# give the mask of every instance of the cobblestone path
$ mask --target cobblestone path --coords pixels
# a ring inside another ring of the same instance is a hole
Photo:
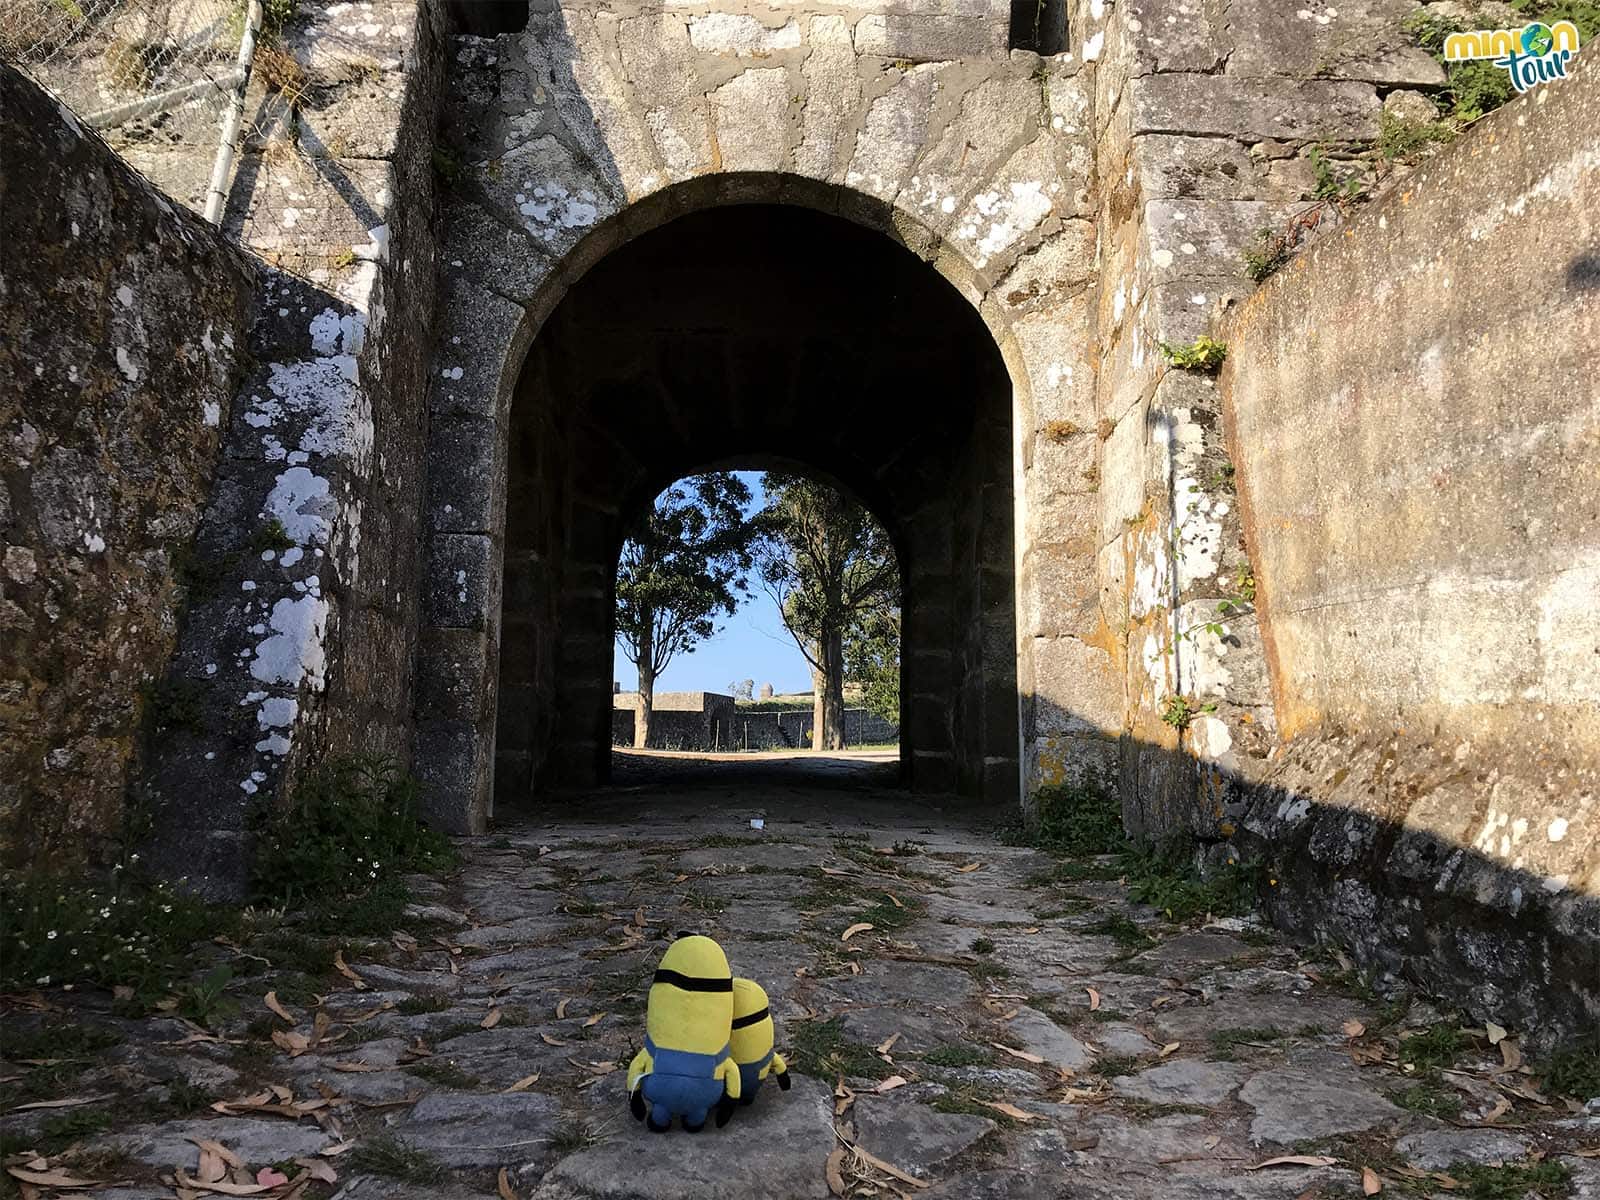
[[[116,1121],[50,1167],[115,1185],[69,1192],[119,1198],[207,1194],[205,1171],[225,1182],[276,1164],[256,1194],[367,1199],[430,1197],[823,1198],[833,1194],[963,1199],[1359,1196],[1495,1195],[1600,1196],[1600,1109],[1541,1099],[1531,1075],[1503,1071],[1507,1055],[1422,1003],[1385,1006],[1335,961],[1312,960],[1245,919],[1175,924],[1129,899],[1109,860],[1068,860],[1002,843],[968,819],[915,806],[901,794],[787,789],[721,789],[609,792],[575,819],[534,823],[463,843],[464,866],[446,881],[421,880],[413,932],[350,948],[320,998],[285,987],[278,1017],[260,999],[275,979],[236,957],[238,1014],[212,1035],[172,1018],[121,1022],[90,996],[70,1016],[123,1037],[70,1085],[74,1096],[111,1096]],[[652,1136],[625,1111],[623,1072],[640,1039],[647,980],[668,940],[686,930],[717,936],[736,971],[765,985],[796,1083],[786,1094],[770,1086],[725,1129]],[[11,1152],[70,1107],[9,1112],[1,1125]],[[207,1101],[181,1118],[148,1120],[180,1088]],[[61,1015],[13,1009],[13,1029]]]

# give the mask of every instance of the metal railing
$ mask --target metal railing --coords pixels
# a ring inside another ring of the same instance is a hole
[[[293,58],[274,46],[257,54],[263,31],[293,10],[290,0],[240,0],[4,0],[0,5],[0,54],[42,85],[135,167],[217,225],[221,223],[237,152],[246,133],[260,133],[245,119],[246,98],[254,70],[274,93],[291,93],[300,71]]]

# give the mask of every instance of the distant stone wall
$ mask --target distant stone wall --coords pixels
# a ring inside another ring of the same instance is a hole
[[[812,711],[748,711],[735,708],[731,697],[705,693],[682,693],[659,696],[652,713],[652,748],[710,751],[808,748],[814,723]],[[898,726],[865,709],[844,710],[844,734],[847,747],[896,742],[899,736]],[[637,694],[622,693],[613,712],[612,743],[618,746],[632,746],[637,713]],[[702,699],[702,709],[688,708],[683,702],[691,697]]]
[[[1600,345],[1600,162],[1591,133],[1600,126],[1600,69],[1586,54],[1568,80],[1548,84],[1492,115],[1335,236],[1318,243],[1249,298],[1229,327],[1230,357],[1221,377],[1246,538],[1252,551],[1278,725],[1288,742],[1235,819],[1279,863],[1276,911],[1290,927],[1338,936],[1376,964],[1417,975],[1468,1004],[1474,1015],[1532,1031],[1543,1041],[1600,1024],[1600,515],[1595,347]]]
[[[4,215],[5,268],[0,275],[0,533],[5,545],[0,590],[0,856],[7,865],[76,865],[113,856],[125,826],[124,802],[137,760],[142,729],[155,735],[193,718],[194,697],[159,685],[177,635],[180,587],[243,370],[254,276],[250,264],[197,218],[162,196],[37,86],[0,62],[0,210]]]

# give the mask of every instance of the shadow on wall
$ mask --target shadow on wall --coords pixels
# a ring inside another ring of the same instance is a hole
[[[1263,778],[1251,783],[1227,776],[1183,750],[1123,737],[1123,756],[1160,760],[1165,775],[1192,780],[1194,798],[1190,827],[1202,865],[1215,867],[1233,857],[1263,865],[1263,906],[1272,923],[1298,939],[1344,946],[1361,967],[1444,997],[1473,1016],[1525,1032],[1530,1046],[1542,1052],[1564,1041],[1600,1033],[1600,902],[1593,879],[1553,880],[1421,825],[1422,807],[1454,814],[1463,838],[1475,837],[1491,785],[1453,762],[1454,743],[1438,747],[1420,738],[1361,738],[1324,730],[1288,742]],[[1124,796],[1125,826],[1138,829],[1140,794]]]

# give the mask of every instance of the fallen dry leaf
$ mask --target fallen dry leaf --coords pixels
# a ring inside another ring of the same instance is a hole
[[[1039,1119],[1037,1115],[1021,1109],[1009,1102],[979,1101],[984,1105],[1014,1119],[1025,1122],[1029,1122]]]
[[[876,927],[873,924],[865,922],[859,922],[852,925],[844,931],[840,938],[841,942],[847,941],[856,934],[872,930]]]
[[[907,1081],[903,1076],[896,1074],[885,1079],[878,1084],[874,1091],[878,1093],[884,1093],[906,1085]]]
[[[593,1026],[600,1022],[607,1014],[603,1012],[591,1015],[582,1022],[582,1028],[588,1028]]]
[[[292,1057],[297,1057],[307,1051],[310,1046],[310,1042],[306,1035],[292,1031],[272,1030],[271,1039],[278,1047],[286,1052]]]
[[[567,1008],[571,1002],[571,998],[564,998],[558,1004],[556,1008],[555,1013],[558,1019],[565,1019]]]
[[[1090,1000],[1089,1007],[1091,1011],[1096,1011],[1100,1008],[1102,999],[1101,994],[1093,987],[1084,988]]]
[[[29,1110],[63,1108],[79,1106],[108,1098],[110,1093],[94,1095],[72,1097],[55,1100],[30,1102],[16,1106],[8,1111],[15,1112]]]
[[[1258,1163],[1246,1166],[1245,1170],[1252,1171],[1278,1166],[1291,1166],[1322,1167],[1336,1165],[1338,1161],[1335,1157],[1321,1155],[1290,1155],[1271,1158]]]
[[[209,1148],[201,1148],[196,1173],[197,1178],[204,1182],[210,1183],[224,1179],[228,1172],[228,1165],[222,1158]]]
[[[1361,1021],[1353,1019],[1348,1019],[1342,1023],[1341,1030],[1347,1038],[1357,1038],[1361,1036],[1365,1033],[1365,1026]]]
[[[1361,1171],[1362,1181],[1362,1194],[1369,1196],[1379,1194],[1383,1188],[1382,1179],[1369,1167],[1364,1166]]]
[[[503,1010],[497,1006],[489,1010],[479,1023],[480,1028],[487,1030],[495,1027],[501,1019]]]
[[[344,961],[342,947],[335,950],[334,965],[339,974],[352,982],[357,990],[364,990],[367,986],[366,982]]]
[[[853,1148],[854,1153],[869,1165],[919,1189],[930,1187],[930,1181],[921,1180],[878,1158],[856,1144]]]
[[[998,1042],[991,1042],[992,1046],[1017,1059],[1037,1065],[1045,1061],[1042,1056],[1014,1048]]]
[[[1170,1055],[1180,1048],[1181,1043],[1177,1042],[1165,1044],[1158,1053],[1158,1058],[1164,1058]]]
[[[337,1173],[331,1165],[324,1160],[313,1158],[295,1158],[295,1163],[302,1168],[313,1178],[321,1182],[332,1184],[337,1182]]]
[[[1503,1027],[1493,1022],[1485,1022],[1485,1033],[1491,1045],[1497,1045],[1508,1036],[1508,1031]]]
[[[1487,1124],[1495,1122],[1512,1108],[1511,1101],[1502,1095],[1496,1094],[1495,1102],[1489,1111],[1482,1117],[1482,1123]]]
[[[902,1032],[896,1032],[875,1047],[876,1052],[882,1055],[888,1055],[894,1045],[902,1036]]]
[[[236,1168],[243,1168],[246,1163],[224,1145],[214,1140],[191,1137],[185,1139],[194,1143],[203,1153],[208,1152],[214,1155],[229,1167]]]
[[[200,1192],[210,1192],[238,1196],[254,1196],[268,1192],[278,1185],[248,1184],[239,1184],[222,1180],[207,1182],[191,1178],[180,1168],[173,1173],[178,1186]]]
[[[362,1073],[379,1072],[385,1070],[386,1068],[358,1060],[336,1061],[331,1064],[333,1070],[345,1073]]]
[[[519,1092],[525,1090],[540,1079],[540,1073],[533,1073],[518,1080],[504,1090],[507,1093]]]
[[[842,869],[824,866],[819,869],[825,874],[832,876],[850,876],[852,872]]]
[[[846,1195],[846,1187],[842,1174],[842,1168],[847,1154],[842,1147],[836,1147],[827,1158],[825,1171],[827,1183],[830,1193],[838,1198]]]
[[[319,1155],[325,1157],[336,1157],[352,1150],[357,1144],[355,1140],[347,1140],[324,1147],[318,1151]]]
[[[81,1179],[59,1170],[34,1171],[23,1167],[13,1166],[6,1169],[9,1174],[23,1183],[49,1187],[74,1189],[100,1186],[100,1181]]]
[[[1523,1065],[1523,1056],[1516,1038],[1506,1037],[1499,1041],[1498,1045],[1501,1052],[1505,1071],[1515,1071]]]
[[[641,928],[645,927],[647,923],[646,910],[644,906],[641,906],[636,909],[633,919],[633,924],[637,927]]]
[[[269,1010],[293,1027],[297,1022],[281,1004],[277,998],[275,990],[271,990],[264,996],[263,1003]]]
[[[269,1187],[277,1187],[288,1183],[288,1176],[275,1168],[269,1167],[262,1167],[256,1174],[256,1183]]]
[[[519,1200],[510,1182],[508,1168],[502,1167],[498,1171],[497,1184],[497,1190],[500,1200]]]
[[[983,864],[980,862],[971,862],[957,868],[960,873],[970,873],[980,869]]]
[[[555,1038],[547,1033],[541,1033],[540,1036],[545,1043],[552,1046],[567,1046],[569,1043],[563,1040]]]
[[[884,892],[883,894],[893,903],[896,908],[904,908],[903,904],[893,892]]]

